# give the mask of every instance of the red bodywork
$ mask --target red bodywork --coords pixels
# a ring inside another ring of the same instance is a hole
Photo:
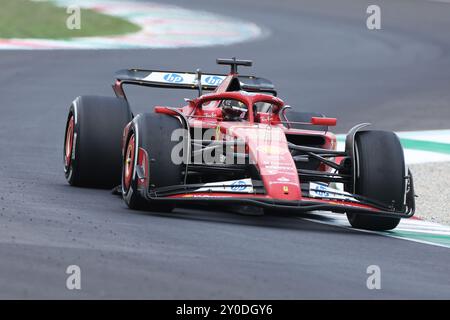
[[[264,187],[264,193],[250,193],[202,191],[184,191],[164,196],[153,197],[148,192],[148,186],[151,182],[146,171],[144,177],[139,181],[146,198],[151,201],[182,202],[200,202],[206,200],[210,202],[247,204],[264,207],[275,208],[287,208],[307,211],[314,210],[328,210],[336,212],[349,212],[374,213],[389,216],[391,213],[370,204],[353,199],[312,197],[308,193],[302,192],[302,182],[299,178],[299,173],[290,151],[287,136],[320,137],[322,142],[320,149],[336,150],[337,146],[336,136],[332,132],[315,130],[295,129],[281,120],[280,112],[286,104],[279,98],[269,94],[234,91],[229,90],[230,85],[237,77],[237,73],[230,73],[212,93],[205,94],[188,101],[187,105],[181,108],[175,108],[160,106],[154,108],[155,112],[186,119],[190,128],[214,129],[216,133],[212,140],[236,138],[246,142],[246,151],[256,167]],[[224,121],[219,104],[223,99],[231,99],[240,101],[248,107],[247,118],[243,121]],[[336,125],[336,118],[312,117],[307,125],[332,126]],[[258,102],[270,103],[273,107],[271,113],[254,113],[253,106]],[[148,161],[145,150],[139,150],[139,158],[138,165]],[[117,96],[124,96],[121,82],[117,81],[114,87]],[[317,169],[323,172],[331,172],[331,168],[322,162]],[[123,136],[123,145],[125,147],[130,125],[126,125]],[[339,164],[343,157],[338,157],[334,160]]]
[[[231,137],[241,139],[247,142],[248,153],[252,159],[256,159],[255,163],[265,187],[266,195],[245,195],[245,197],[297,201],[302,200],[302,194],[296,166],[289,150],[286,134],[297,134],[324,137],[324,143],[321,147],[326,149],[335,150],[337,145],[335,135],[330,132],[307,130],[289,129],[282,124],[278,111],[286,104],[280,98],[267,94],[257,93],[247,94],[240,91],[226,91],[235,74],[230,74],[213,93],[203,95],[190,101],[188,105],[177,110],[187,117],[191,128],[203,128],[207,129],[216,128],[218,135],[214,139],[222,139]],[[248,116],[246,120],[241,122],[223,120],[218,105],[218,101],[225,99],[239,100],[248,106]],[[200,197],[242,197],[242,194],[224,193],[196,193],[169,196],[173,198]],[[266,102],[278,107],[271,113],[259,113],[254,117],[253,107],[256,102]],[[336,125],[336,118],[311,118],[311,124],[318,125]],[[177,114],[172,108],[157,106],[155,112],[176,116]],[[216,102],[204,106],[204,104],[211,101]],[[330,169],[323,165],[322,170]],[[276,156],[276,161],[271,160]]]

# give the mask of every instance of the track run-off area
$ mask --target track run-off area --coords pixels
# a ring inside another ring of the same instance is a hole
[[[220,45],[226,45],[254,39],[263,36],[263,31],[255,24],[208,12],[191,10],[178,6],[160,3],[128,1],[94,0],[52,0],[57,5],[64,8],[71,8],[77,6],[108,15],[115,16],[129,21],[141,27],[140,32],[118,36],[86,37],[53,40],[49,39],[0,39],[0,50],[12,50],[16,49],[29,50],[98,49],[135,49],[196,47]],[[80,27],[82,28],[82,20],[80,16]]]

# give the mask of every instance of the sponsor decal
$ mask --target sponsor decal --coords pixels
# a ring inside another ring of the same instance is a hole
[[[284,162],[285,159],[288,159],[288,157],[286,157],[283,155],[278,154],[274,155],[268,154],[264,154],[264,159],[267,159],[268,162],[267,163],[265,162],[264,164],[271,164],[275,165],[280,163],[282,161]]]
[[[239,180],[232,183],[231,188],[232,191],[243,191],[247,188],[246,184],[243,180]]]
[[[147,81],[165,83],[187,84],[192,84],[193,86],[195,79],[195,75],[193,74],[184,74],[165,72],[152,72],[142,80]]]
[[[204,184],[201,188],[194,190],[197,192],[225,192],[248,193],[253,193],[253,188],[252,181],[249,177],[248,179],[225,181],[213,182]]]
[[[257,149],[258,151],[263,152],[270,155],[276,155],[283,154],[286,150],[283,148],[278,147],[280,146],[270,145],[261,145],[263,146],[258,146]]]
[[[314,183],[311,182],[310,185],[309,191],[309,195],[312,197],[323,198],[341,200],[356,201],[358,202],[350,193],[332,188],[324,184]]]
[[[176,73],[169,73],[165,74],[164,77],[163,77],[165,81],[173,83],[180,83],[184,80],[182,76]]]
[[[210,75],[212,76],[206,76],[203,81],[203,76],[202,79],[202,83],[209,85],[216,86],[220,85],[224,78],[225,77],[219,76],[214,76]]]
[[[268,167],[261,166],[260,168],[261,174],[265,174],[269,173],[274,174],[279,174],[285,176],[289,176],[294,177],[298,175],[296,170],[294,169],[296,168],[286,167],[288,168],[278,167],[272,167],[268,168]]]
[[[154,71],[147,75],[143,80],[147,81],[169,83],[184,84],[193,85],[197,85],[197,78],[196,74],[192,73],[161,72]],[[218,86],[225,78],[225,76],[206,75],[202,75],[202,84],[213,86]],[[203,96],[209,95],[208,93]]]
[[[311,190],[315,196],[322,197],[330,197],[330,193],[327,191],[327,187],[323,185],[317,184],[316,184],[315,188],[309,190]]]
[[[285,171],[290,172],[292,168],[291,166],[281,165],[269,165],[264,168],[271,170]]]

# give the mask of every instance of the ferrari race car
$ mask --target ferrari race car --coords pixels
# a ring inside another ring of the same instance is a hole
[[[345,137],[345,151],[338,151],[336,136],[327,129],[336,124],[336,120],[317,113],[296,111],[279,98],[273,84],[265,78],[239,75],[237,66],[252,66],[252,61],[229,59],[217,59],[217,63],[231,66],[230,74],[203,74],[199,69],[195,72],[182,72],[133,69],[117,71],[113,87],[116,97],[80,96],[73,101],[68,113],[64,145],[64,170],[67,181],[74,186],[116,188],[130,209],[165,211],[187,204],[226,205],[256,207],[265,212],[298,212],[323,210],[346,214],[352,227],[373,230],[387,230],[395,228],[401,219],[413,216],[415,208],[413,181],[411,173],[405,165],[403,150],[398,138],[393,132],[368,130],[366,123],[354,126]],[[190,89],[198,91],[198,97],[185,100],[184,107],[155,106],[151,112],[134,115],[131,111],[123,85],[134,85],[168,89]]]

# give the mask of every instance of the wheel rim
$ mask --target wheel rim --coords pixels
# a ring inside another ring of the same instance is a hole
[[[68,168],[70,167],[73,148],[74,128],[74,117],[72,114],[69,120],[66,132],[65,147],[65,155],[64,159],[65,167]]]
[[[124,184],[125,190],[128,190],[131,184],[134,165],[135,151],[135,138],[134,134],[132,134],[129,140],[124,160]]]

